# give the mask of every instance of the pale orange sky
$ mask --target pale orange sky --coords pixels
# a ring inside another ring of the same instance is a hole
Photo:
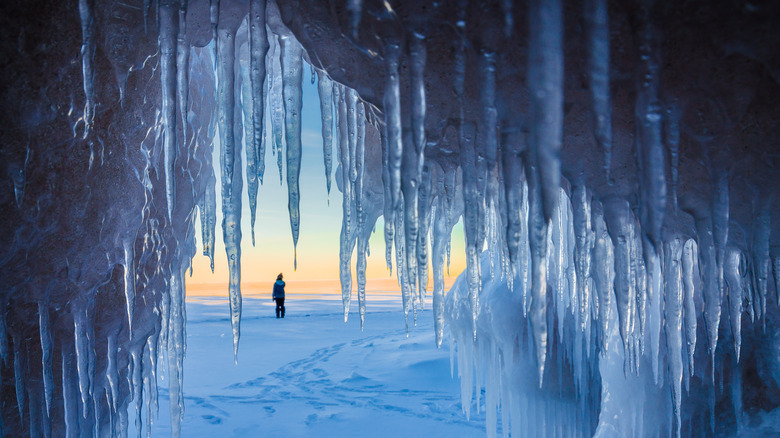
[[[297,283],[299,289],[310,289],[319,283],[326,294],[339,292],[339,241],[342,211],[342,195],[336,185],[337,151],[333,149],[332,189],[329,197],[326,189],[319,103],[316,86],[305,80],[303,89],[302,130],[302,156],[300,180],[300,200],[301,218],[297,251],[298,269],[294,270],[294,253],[287,207],[288,197],[285,177],[280,181],[276,157],[272,155],[272,147],[266,147],[264,184],[260,186],[255,229],[256,245],[252,247],[250,216],[246,184],[243,191],[242,238],[242,292],[249,295],[268,293],[278,273],[283,272],[290,292],[295,293]],[[217,204],[215,270],[212,275],[207,256],[203,256],[199,221],[195,222],[198,252],[193,261],[193,276],[187,278],[187,295],[227,294],[228,273],[223,240],[220,187],[221,171],[216,164]],[[381,217],[369,242],[370,254],[367,260],[367,290],[398,290],[395,273],[390,277],[386,267],[383,222]],[[445,280],[448,286],[465,267],[465,242],[461,223],[457,223],[452,236],[452,258],[450,272],[453,278]],[[218,135],[214,145],[214,163],[219,163]],[[353,291],[355,288],[355,256],[352,261]],[[432,290],[432,275],[429,275],[428,289]],[[270,124],[266,124],[266,136],[271,134]],[[317,284],[311,280],[323,280]]]

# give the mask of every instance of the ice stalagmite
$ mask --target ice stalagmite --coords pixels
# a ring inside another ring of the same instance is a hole
[[[682,259],[683,243],[678,237],[665,243],[664,248],[665,259],[664,264],[664,322],[669,369],[669,379],[672,393],[675,433],[676,438],[681,436],[681,413],[683,368],[682,349],[682,324],[683,302],[683,274]]]
[[[163,145],[164,169],[168,218],[172,221],[172,214],[175,204],[175,172],[174,167],[177,151],[176,93],[177,95],[177,38],[179,31],[179,22],[178,18],[179,0],[165,0],[160,2],[159,11],[159,43],[161,72],[162,120],[164,131]]]
[[[598,318],[601,336],[601,346],[602,354],[606,354],[610,348],[608,343],[610,326],[609,322],[611,318],[612,298],[614,294],[614,262],[613,245],[606,226],[602,204],[596,200],[592,207],[592,218],[594,234],[593,264],[593,277],[598,296]]]
[[[740,265],[742,256],[740,250],[733,247],[729,247],[725,250],[723,267],[724,273],[724,277],[728,290],[729,315],[736,359],[739,363],[741,346],[741,333],[743,302],[744,297],[742,277],[740,273]]]
[[[52,399],[54,388],[54,382],[52,364],[52,358],[54,346],[50,326],[49,307],[43,302],[39,302],[38,306],[39,320],[39,330],[42,356],[41,354],[44,393],[45,397],[46,415],[51,417]]]
[[[318,91],[320,100],[320,104],[322,128],[324,162],[327,192],[329,197],[331,186],[332,162],[333,134],[333,87],[332,82],[324,71],[318,71]]]
[[[249,13],[250,51],[250,77],[251,85],[252,127],[253,137],[247,140],[247,145],[252,144],[257,156],[257,178],[262,184],[265,167],[265,152],[264,129],[265,125],[264,112],[264,94],[266,71],[266,57],[269,47],[266,25],[266,0],[251,0]],[[253,217],[256,209],[251,208]]]
[[[529,158],[538,169],[539,175],[539,186],[542,196],[542,204],[545,218],[551,218],[558,196],[558,189],[560,185],[560,153],[562,144],[563,116],[563,23],[561,0],[532,0],[529,4],[528,16],[529,34],[528,44],[527,83],[530,99],[529,122]]]
[[[83,88],[85,95],[85,100],[83,117],[84,129],[83,138],[87,138],[92,128],[94,121],[95,112],[94,67],[94,57],[96,45],[94,31],[95,33],[94,0],[79,0],[79,15],[81,23],[82,35],[82,42],[80,51],[81,55],[83,83]]]
[[[688,356],[688,365],[690,374],[693,375],[694,371],[694,355],[696,346],[697,316],[694,300],[696,293],[696,281],[695,276],[699,276],[698,261],[698,247],[695,240],[689,238],[684,245],[682,253],[682,270],[685,299],[684,304],[684,325]]]
[[[472,310],[473,334],[476,338],[477,329],[478,303],[481,286],[481,273],[479,257],[482,251],[479,241],[479,203],[482,199],[477,184],[477,172],[475,142],[475,127],[473,123],[465,122],[461,125],[460,140],[460,164],[463,174],[463,194],[464,210],[463,217],[466,242],[466,277],[468,282],[469,300]]]
[[[402,135],[399,66],[401,51],[400,46],[396,43],[386,44],[384,49],[385,67],[385,84],[383,101],[384,105],[388,155],[388,163],[392,204],[393,211],[399,206],[401,187],[401,169],[403,149],[404,148]]]
[[[607,181],[611,181],[612,137],[612,109],[610,89],[610,50],[608,4],[608,0],[585,0],[584,7],[588,57],[588,75],[591,109],[593,116],[593,130],[594,136],[604,155],[604,165]]]
[[[584,186],[575,186],[572,199],[574,230],[576,238],[575,257],[575,268],[577,276],[577,291],[580,308],[580,328],[584,331],[590,316],[590,308],[591,296],[590,285],[592,253],[595,239],[591,223],[591,215],[590,195]]]
[[[235,141],[236,112],[235,101],[235,30],[221,24],[218,30],[218,48],[219,58],[218,81],[218,114],[221,147],[220,164],[222,171],[222,188],[223,234],[229,270],[229,292],[231,323],[233,335],[234,358],[237,362],[237,354],[240,335],[241,301],[242,302],[240,287],[241,270],[240,257],[241,227],[241,199],[243,180],[240,170],[236,173],[233,169],[241,169],[240,142]]]
[[[629,343],[629,335],[633,331],[636,301],[635,303],[636,292],[632,274],[631,247],[634,241],[634,233],[633,226],[634,218],[629,205],[627,201],[617,198],[613,198],[605,201],[605,213],[606,223],[614,246],[615,268],[615,291],[619,320],[620,333],[628,361]]]
[[[642,17],[637,33],[638,47],[640,60],[637,65],[636,79],[637,83],[637,93],[635,111],[635,122],[637,153],[637,159],[639,168],[641,204],[640,217],[643,230],[649,237],[654,246],[658,245],[662,238],[661,232],[664,220],[667,196],[664,149],[662,139],[662,122],[660,98],[660,39],[648,16],[649,12],[644,6],[641,13]]]

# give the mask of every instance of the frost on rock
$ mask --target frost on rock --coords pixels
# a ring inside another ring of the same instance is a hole
[[[770,2],[747,4],[643,1],[626,5],[590,0],[575,8],[562,2],[385,2],[352,0],[324,7],[299,1],[170,0],[108,5],[93,1],[39,3],[14,0],[3,6],[17,18],[4,25],[2,77],[6,78],[0,153],[5,164],[0,243],[0,359],[4,390],[0,426],[2,436],[126,436],[131,421],[140,435],[153,435],[159,393],[167,398],[173,436],[181,435],[184,417],[185,279],[197,251],[210,258],[213,271],[220,209],[235,360],[240,340],[243,190],[246,185],[253,237],[265,165],[265,144],[276,157],[281,183],[286,176],[292,245],[297,247],[301,218],[302,109],[303,61],[318,74],[326,195],[334,177],[343,201],[339,271],[345,319],[356,291],[361,327],[367,325],[368,242],[379,217],[383,215],[388,273],[397,275],[407,326],[421,314],[432,277],[433,342],[454,342],[465,415],[485,409],[489,436],[714,436],[777,434],[780,277],[780,183],[776,151],[780,38],[773,29],[780,7]],[[445,289],[455,224],[463,220],[466,268],[449,292]]]

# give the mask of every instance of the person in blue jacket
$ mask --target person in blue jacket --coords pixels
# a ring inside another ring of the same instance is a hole
[[[284,318],[285,312],[284,302],[285,298],[285,290],[284,292],[285,283],[283,280],[283,275],[281,272],[277,277],[277,279],[273,287],[273,293],[272,297],[276,304],[276,318]]]

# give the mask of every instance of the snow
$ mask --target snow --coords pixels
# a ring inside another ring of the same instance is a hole
[[[371,436],[485,437],[485,415],[474,415],[468,420],[462,415],[458,380],[450,376],[450,353],[447,347],[436,349],[432,317],[420,318],[407,338],[398,294],[369,294],[365,328],[362,332],[355,314],[344,324],[340,295],[298,295],[287,292],[287,317],[275,319],[271,298],[244,297],[241,353],[238,364],[232,362],[232,340],[226,299],[203,297],[187,300],[187,354],[184,363],[184,413],[181,434],[187,437],[210,437],[283,436],[288,437],[339,436],[351,431],[371,431]],[[152,427],[152,436],[170,436],[170,422],[166,409],[161,409]],[[166,406],[168,397],[167,384],[160,385],[160,406]],[[131,423],[128,436],[137,436]]]

